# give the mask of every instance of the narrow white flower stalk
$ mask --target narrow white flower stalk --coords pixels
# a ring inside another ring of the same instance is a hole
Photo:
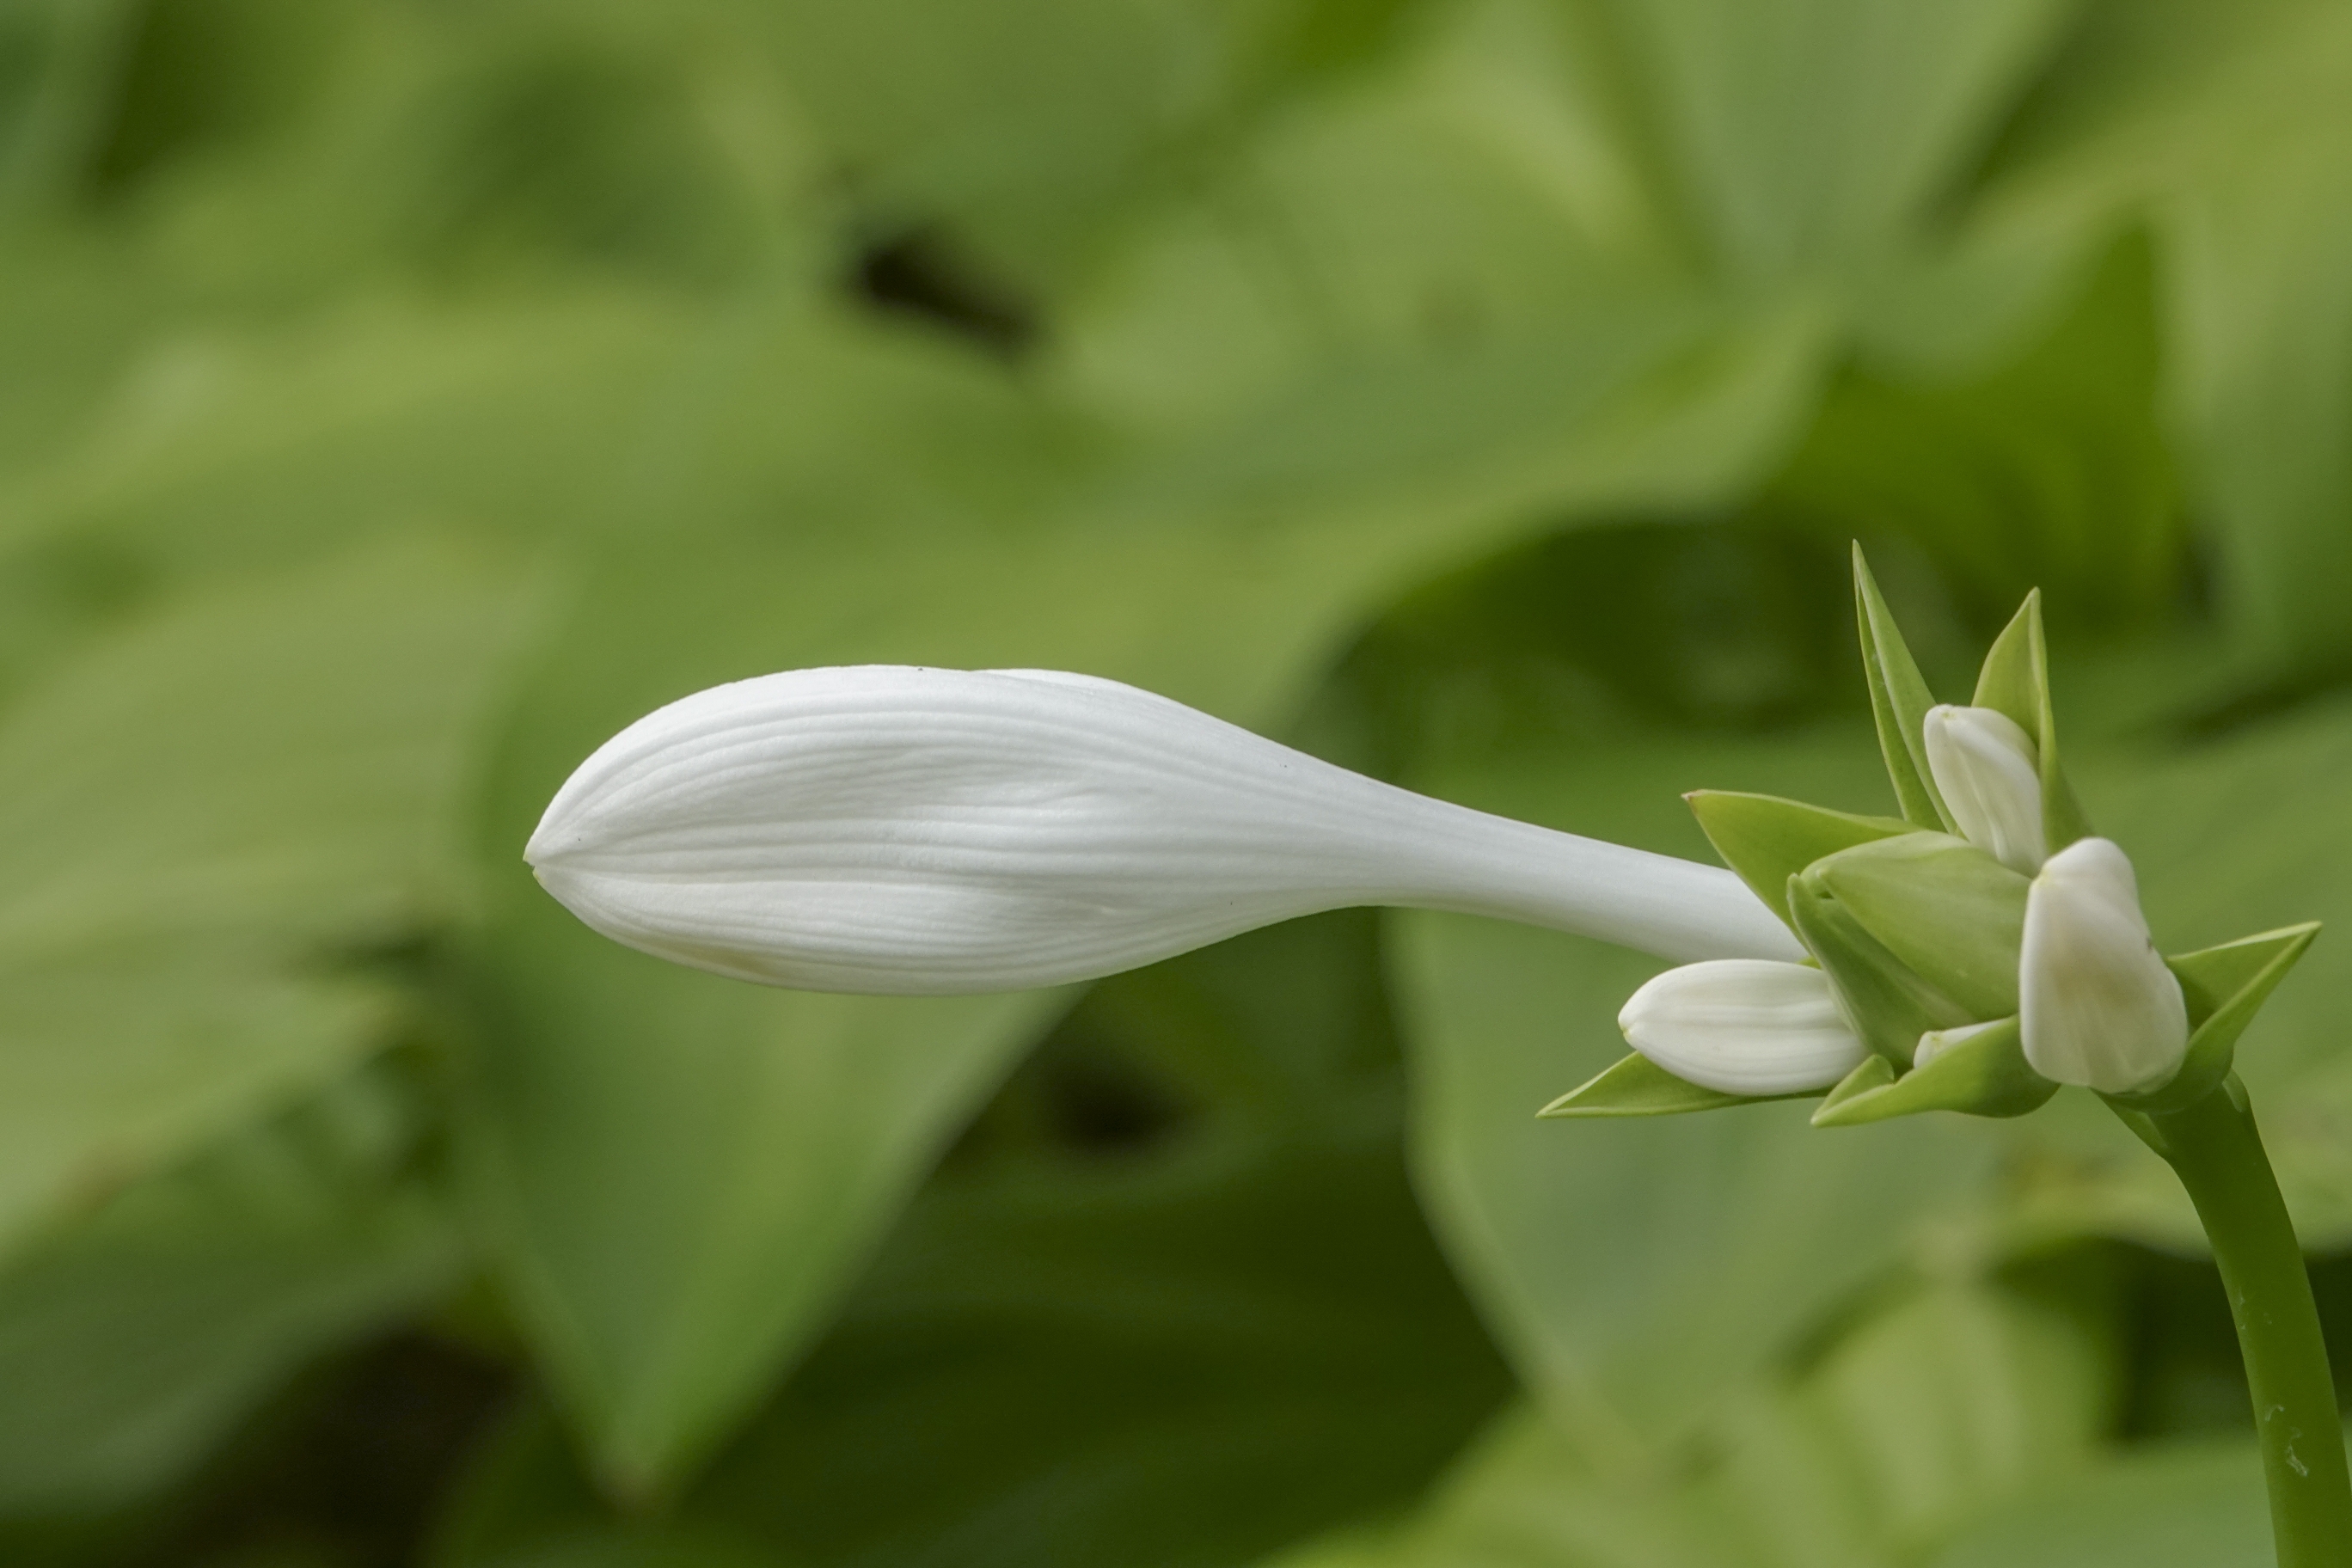
[[[2034,1069],[2053,1081],[2116,1093],[2156,1088],[2174,1076],[2183,1060],[2189,1032],[2182,989],[2153,945],[2128,858],[2112,841],[2086,837],[2051,857],[2031,886],[2024,921],[2020,977],[2021,1037],[2024,1053]]]
[[[813,989],[899,994],[974,993],[1055,984],[1114,973],[1292,916],[1351,905],[1399,905],[1464,911],[1561,928],[1677,959],[1802,954],[1780,921],[1730,872],[1500,818],[1412,794],[1325,763],[1168,700],[1106,679],[1047,671],[968,671],[879,666],[795,670],[704,690],[646,716],[604,744],[561,787],[524,852],[542,885],[593,929],[643,952],[740,979]]]
[[[1619,1013],[1619,1026],[1634,1049],[1680,1079],[1725,1092],[1746,1095],[1793,1093],[1830,1087],[1859,1066],[1868,1051],[1845,1021],[1826,976],[1818,969],[1793,963],[1748,959],[1700,962],[1664,971],[1635,992]]]
[[[1923,731],[1930,774],[1964,837],[2016,871],[2031,876],[2040,869],[2047,855],[2037,747],[2022,728],[2002,712],[1986,708],[1938,705],[1924,716]]]

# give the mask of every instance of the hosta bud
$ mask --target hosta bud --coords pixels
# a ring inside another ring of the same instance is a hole
[[[2040,868],[2047,854],[2038,756],[2032,739],[2010,717],[1990,708],[1942,705],[1927,710],[1923,721],[1925,749],[1933,780],[1963,837],[2011,868],[2031,877]]]
[[[1912,1064],[1914,1069],[1923,1068],[1950,1049],[1988,1031],[2002,1027],[2011,1021],[2003,1019],[1981,1022],[1923,1034],[1913,1052]]]
[[[2138,902],[2135,875],[2123,850],[2108,840],[2085,837],[2050,858],[2032,883],[2026,908],[2020,972],[2021,1017],[2023,1048],[2030,1064],[2047,1079],[2113,1094],[2148,1089],[2170,1079],[2182,1062],[2189,1032],[2181,985],[2155,949]]]
[[[1802,954],[1784,927],[1730,872],[1503,819],[1421,796],[1329,765],[1159,696],[1107,680],[1060,673],[866,667],[791,671],[701,691],[646,717],[601,747],[560,789],[525,852],[546,889],[603,934],[661,957],[740,978],[814,989],[930,994],[1011,989],[1102,976],[1296,915],[1362,903],[1404,905],[1487,914],[1585,933],[1675,959]]]
[[[1654,976],[1630,998],[1619,1014],[1619,1025],[1633,1049],[1676,1077],[1708,1089],[1741,1095],[1784,1094],[1830,1087],[1851,1072],[1869,1052],[1847,1025],[1822,972],[1801,964],[1759,960],[1723,960],[1683,965]]]

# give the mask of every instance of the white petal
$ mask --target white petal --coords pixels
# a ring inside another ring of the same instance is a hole
[[[862,667],[791,671],[709,689],[650,714],[602,746],[560,789],[525,852],[545,888],[597,931],[645,952],[740,978],[815,989],[941,994],[1046,984],[1115,973],[1292,916],[1355,904],[1405,905],[1494,915],[1590,934],[1673,958],[1801,953],[1781,924],[1727,871],[1502,819],[1420,796],[1329,765],[1165,699],[1108,680],[1054,672]]]
[[[1692,1083],[1730,1093],[1763,1096],[1831,1087],[1861,1064],[1868,1050],[1848,1026],[1822,972],[1799,963],[1747,959],[1696,963],[1666,971],[1645,984],[1622,1008],[1618,1023],[1633,1048],[1673,1074]]]
[[[1963,837],[2009,867],[2031,877],[2047,856],[2037,749],[2030,736],[2009,717],[1992,709],[1938,705],[1925,714],[1923,731],[1930,773]]]
[[[2185,1054],[2188,1028],[2181,988],[2153,946],[2128,859],[2112,841],[2089,837],[2049,858],[2029,890],[2021,957],[2021,1021],[2024,1053],[2036,1070],[2055,1081],[2115,1093],[2157,1087],[2177,1072]]]

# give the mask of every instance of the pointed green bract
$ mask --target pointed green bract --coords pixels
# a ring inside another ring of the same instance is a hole
[[[2049,691],[2046,644],[2042,621],[2039,589],[2032,591],[1986,655],[1972,700],[1975,706],[1995,710],[2018,723],[2034,742],[2037,751],[2046,843],[2052,854],[2090,833],[2086,819],[2060,767],[2054,712]]]
[[[2307,922],[2166,960],[2181,986],[2192,1030],[2180,1070],[2162,1087],[2141,1094],[2107,1097],[2116,1105],[2149,1111],[2173,1111],[2200,1100],[2224,1081],[2233,1068],[2235,1044],[2274,989],[2306,951],[2320,929],[2318,922]]]
[[[1874,1055],[1867,1058],[1832,1089],[1811,1119],[1815,1126],[1828,1124],[1824,1119],[1831,1116],[1836,1108],[1854,1100],[1866,1099],[1896,1081],[1896,1069],[1884,1056]]]
[[[1972,705],[1999,711],[2021,727],[2040,749],[2048,751],[2051,739],[2042,721],[2046,703],[2045,663],[2041,636],[2039,589],[2030,592],[2022,605],[1987,651],[1972,699]]]
[[[1919,830],[1902,819],[1844,813],[1779,797],[1736,792],[1700,790],[1685,797],[1717,854],[1769,907],[1789,921],[1788,880],[1821,858],[1845,849]]]
[[[1924,828],[1949,831],[1955,825],[1933,784],[1927,762],[1923,734],[1924,715],[1936,702],[1878,589],[1858,543],[1853,548],[1857,617],[1863,659],[1879,741],[1904,818]]]
[[[2036,1073],[2024,1058],[2018,1018],[2008,1018],[1953,1045],[1897,1079],[1889,1074],[1859,1085],[1851,1092],[1832,1095],[1811,1117],[1814,1126],[1854,1125],[1930,1110],[1946,1110],[1989,1117],[2014,1117],[2037,1109],[2055,1094],[2058,1085]]]
[[[1958,837],[1922,832],[1867,844],[1831,855],[1808,872],[1896,959],[1960,1005],[1970,1020],[1998,1017],[2018,1010],[2018,968],[2029,879]]]
[[[1632,1053],[1591,1079],[1544,1107],[1537,1115],[1549,1119],[1657,1116],[1717,1109],[1800,1096],[1746,1097],[1708,1089],[1681,1079],[1638,1053]]]
[[[1830,976],[1858,1035],[1872,1050],[1898,1067],[1908,1068],[1919,1036],[1929,1031],[1955,1027],[1971,1021],[1973,1016],[1957,1002],[1906,966],[1843,908],[1814,871],[1790,879],[1789,896],[1792,922],[1799,935]]]

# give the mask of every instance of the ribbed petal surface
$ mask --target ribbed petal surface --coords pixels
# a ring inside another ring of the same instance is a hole
[[[2006,715],[1991,709],[1944,705],[1930,709],[1923,721],[1923,736],[1932,777],[1963,837],[2011,868],[2030,877],[2040,868],[2047,853],[2037,748],[2022,728]]]
[[[1349,905],[1401,905],[1475,912],[1572,931],[1675,958],[1801,955],[1787,931],[1730,872],[1511,821],[1433,800],[1339,769],[1168,700],[1115,682],[1053,671],[965,671],[878,666],[795,670],[704,690],[640,720],[596,751],[556,794],[525,852],[542,885],[594,929],[641,951],[740,979],[813,989],[901,994],[969,993],[1055,984],[1116,973],[1288,917]]]
[[[2114,1093],[2157,1088],[2179,1070],[2189,1039],[2185,1005],[2179,984],[2157,952],[2139,906],[2134,872],[2123,850],[2108,840],[2086,837],[2052,857],[2032,885],[2026,909],[2020,973],[2021,1025],[2024,1053],[2034,1069],[2053,1081]]]
[[[1737,959],[1692,963],[1666,971],[1647,982],[1621,1010],[1619,1026],[1635,1050],[1684,1080],[1728,1093],[1757,1095],[1792,1093],[1832,1086],[1859,1065],[1868,1052],[1843,1018],[1826,976],[1818,969],[1784,962]]]

